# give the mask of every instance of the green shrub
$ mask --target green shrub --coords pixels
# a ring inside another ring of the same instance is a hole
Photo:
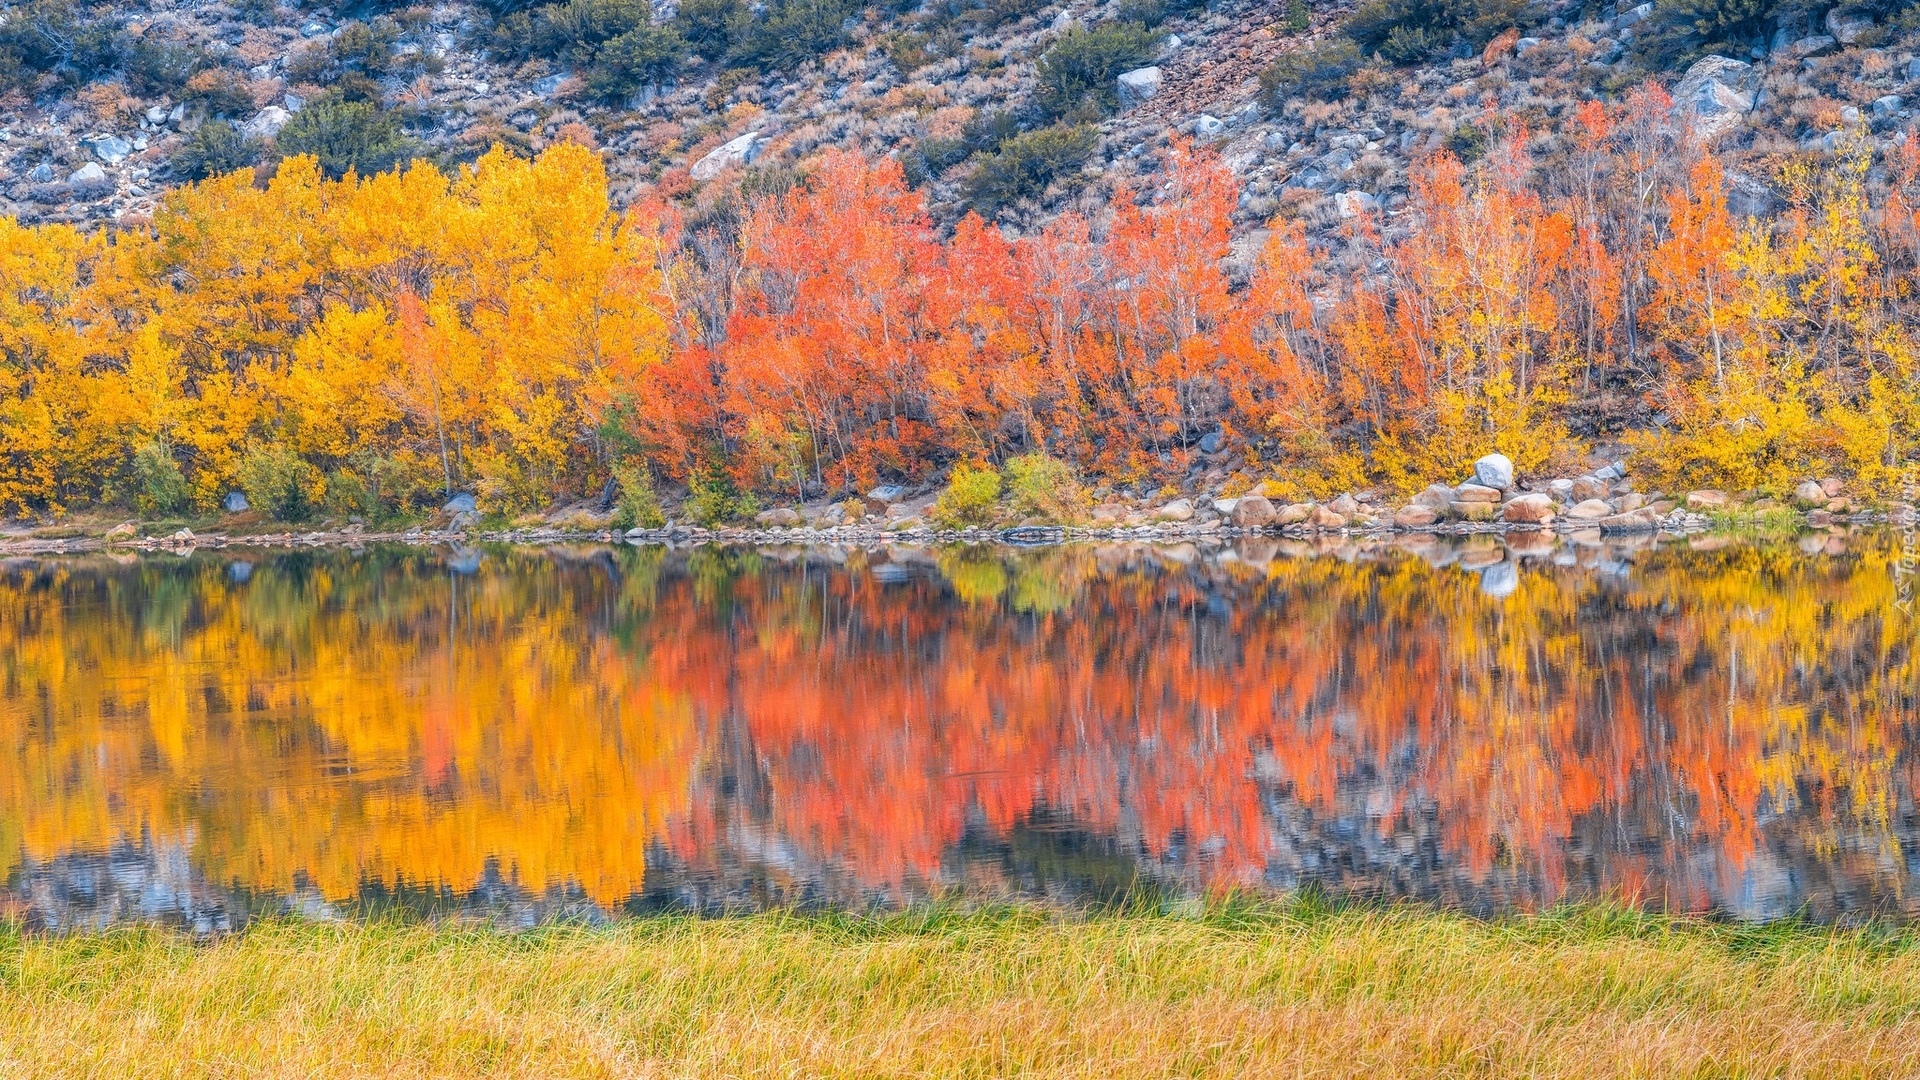
[[[1006,464],[1005,477],[1010,509],[1017,518],[1038,518],[1051,523],[1072,524],[1086,516],[1089,503],[1084,487],[1070,464],[1042,453],[1035,452],[1015,457]]]
[[[969,203],[988,216],[1009,205],[1041,196],[1054,181],[1075,176],[1098,140],[1097,130],[1087,124],[1073,127],[1054,126],[1018,135],[1002,143],[998,149],[980,161],[965,183],[963,192]]]
[[[195,181],[252,167],[259,159],[261,148],[257,141],[246,136],[225,120],[213,120],[201,124],[172,156],[170,162],[174,175],[179,179]]]
[[[727,57],[737,31],[750,18],[741,0],[683,0],[676,12],[673,25],[688,48],[706,60],[719,61]]]
[[[1074,28],[1058,38],[1036,65],[1036,103],[1051,116],[1091,119],[1112,112],[1118,105],[1117,76],[1144,65],[1158,54],[1161,37],[1144,26],[1128,23],[1110,23],[1091,28]]]
[[[1415,63],[1457,45],[1477,53],[1495,36],[1509,28],[1524,27],[1535,19],[1532,0],[1364,0],[1349,18],[1342,31],[1366,54],[1376,54],[1393,64]]]
[[[1446,148],[1463,163],[1472,163],[1485,155],[1491,138],[1486,130],[1472,123],[1462,123],[1453,129],[1446,140]]]
[[[643,0],[569,0],[569,2],[540,9],[536,19],[536,48],[539,55],[568,58],[577,62],[588,62],[605,43],[650,25],[650,5]]]
[[[6,70],[14,84],[24,86],[39,75],[54,74],[71,84],[84,83],[109,75],[125,61],[124,18],[108,9],[88,10],[69,0],[36,0],[10,7],[0,25],[0,69]]]
[[[165,440],[156,440],[140,446],[135,452],[132,463],[135,480],[135,503],[138,510],[145,515],[164,515],[176,513],[188,506],[191,491]]]
[[[157,96],[174,94],[182,90],[191,78],[211,62],[205,52],[196,46],[172,42],[153,32],[148,32],[135,41],[124,64],[128,87],[140,95]]]
[[[690,491],[683,508],[689,517],[702,526],[713,527],[741,520],[758,512],[758,503],[751,493],[742,492],[722,467],[702,466],[690,478]]]
[[[250,443],[240,463],[239,483],[250,504],[275,520],[286,522],[302,522],[310,517],[324,490],[317,470],[296,452],[278,443]]]
[[[649,26],[641,27],[609,40],[598,50],[588,70],[587,85],[596,96],[609,100],[625,100],[645,87],[670,79],[678,69],[686,49],[677,32],[669,27]]]
[[[737,24],[729,59],[734,62],[783,70],[795,69],[840,47],[847,39],[846,22],[861,9],[853,0],[778,0],[760,16]]]
[[[189,79],[180,96],[184,104],[197,107],[214,116],[234,116],[250,113],[253,108],[253,97],[245,81],[233,73],[223,69],[210,69],[198,73]]]
[[[1778,0],[1660,0],[1649,22],[1638,27],[1631,52],[1638,66],[1660,71],[1715,52],[1735,57],[1744,53],[1752,39],[1765,33],[1786,5]]]
[[[658,528],[666,523],[649,469],[642,461],[614,466],[613,472],[618,491],[613,527],[621,531],[637,528]]]
[[[313,155],[325,173],[336,180],[350,171],[366,176],[392,169],[413,157],[417,148],[400,130],[392,115],[367,102],[342,100],[332,93],[304,107],[282,128],[274,143],[279,156]]]
[[[1001,489],[1001,475],[989,465],[974,465],[960,461],[954,466],[947,486],[936,500],[932,513],[934,520],[944,527],[955,528],[983,525],[992,520]]]
[[[1358,46],[1350,40],[1337,38],[1315,47],[1281,54],[1259,77],[1262,88],[1276,106],[1291,97],[1316,98],[1336,96],[1345,92],[1348,82],[1366,63]]]
[[[1285,34],[1296,35],[1304,33],[1310,28],[1311,23],[1309,11],[1305,0],[1288,0],[1284,15],[1278,26]]]
[[[1189,0],[1121,0],[1116,11],[1117,20],[1124,23],[1136,23],[1149,27],[1156,27],[1175,15],[1187,15],[1204,9],[1204,5],[1194,3]]]

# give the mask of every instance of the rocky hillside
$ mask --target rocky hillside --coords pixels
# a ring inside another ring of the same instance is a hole
[[[168,185],[298,152],[318,153],[329,169],[378,170],[417,156],[452,165],[499,143],[531,150],[564,138],[602,148],[621,200],[655,190],[712,213],[722,192],[781,188],[824,146],[898,156],[944,222],[977,208],[1015,231],[1071,205],[1097,206],[1123,181],[1145,189],[1169,139],[1183,135],[1218,147],[1245,187],[1237,219],[1250,230],[1280,214],[1328,232],[1367,209],[1392,214],[1407,199],[1409,162],[1431,147],[1476,157],[1500,131],[1526,124],[1537,158],[1571,146],[1580,104],[1663,83],[1700,135],[1717,141],[1729,163],[1738,210],[1766,211],[1768,160],[1799,151],[1831,149],[1842,130],[1863,125],[1883,140],[1907,128],[1920,61],[1903,12],[1876,8],[1715,7],[1715,0],[1664,0],[1669,6],[1370,0],[1357,10],[1285,0],[1222,0],[1208,8],[1181,9],[1181,0],[950,0],[913,7],[854,7],[851,0],[787,0],[747,6],[736,0],[577,0],[535,7],[523,0],[291,5],[273,0],[159,0],[139,5],[40,0],[8,7],[0,31],[0,211],[25,221],[95,223],[148,216]]]

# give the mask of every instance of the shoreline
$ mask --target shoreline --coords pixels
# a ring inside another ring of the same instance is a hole
[[[1386,523],[1328,528],[1302,524],[1245,529],[1219,520],[1197,523],[1166,522],[1134,526],[1026,525],[956,529],[891,529],[876,526],[720,527],[673,526],[625,532],[546,527],[489,530],[466,527],[411,527],[405,530],[367,530],[359,527],[243,533],[178,531],[164,536],[111,537],[107,533],[49,537],[27,535],[0,539],[0,558],[113,552],[181,554],[200,549],[347,548],[374,543],[465,546],[481,543],[534,547],[586,543],[673,547],[709,545],[778,546],[1001,544],[1018,548],[1073,543],[1124,542],[1172,545],[1248,539],[1377,541],[1537,534],[1576,539],[1641,536],[1676,539],[1740,534],[1753,526],[1721,524],[1712,516],[1677,510],[1665,517],[1622,524],[1558,519],[1545,523],[1445,521],[1415,526]],[[1851,527],[1897,525],[1904,519],[1898,511],[1834,515],[1818,512],[1776,517],[1778,525],[1802,532]]]

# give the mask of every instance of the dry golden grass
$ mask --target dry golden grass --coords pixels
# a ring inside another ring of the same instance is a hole
[[[1196,917],[1129,915],[1080,919],[1016,910],[857,919],[763,916],[721,920],[653,919],[601,930],[560,928],[518,935],[470,928],[272,923],[210,945],[151,930],[52,939],[8,931],[0,941],[0,1071],[10,1076],[587,1077],[658,1076],[1179,1076],[1878,1077],[1920,1075],[1920,939],[1910,932],[1728,928],[1595,908],[1492,923],[1427,912],[1334,910],[1297,906],[1218,909]]]

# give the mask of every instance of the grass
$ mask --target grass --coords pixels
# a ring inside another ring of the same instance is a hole
[[[1221,906],[1187,916],[1145,913],[1074,917],[1021,908],[865,918],[777,915],[636,920],[605,929],[558,927],[519,934],[466,926],[270,922],[210,944],[155,929],[60,937],[0,932],[0,1073],[10,1076],[589,1077],[715,1076],[1408,1077],[1578,1077],[1895,1076],[1920,1074],[1920,936],[1911,931],[1729,926],[1592,907],[1492,922],[1414,909],[1349,909],[1300,903]]]

